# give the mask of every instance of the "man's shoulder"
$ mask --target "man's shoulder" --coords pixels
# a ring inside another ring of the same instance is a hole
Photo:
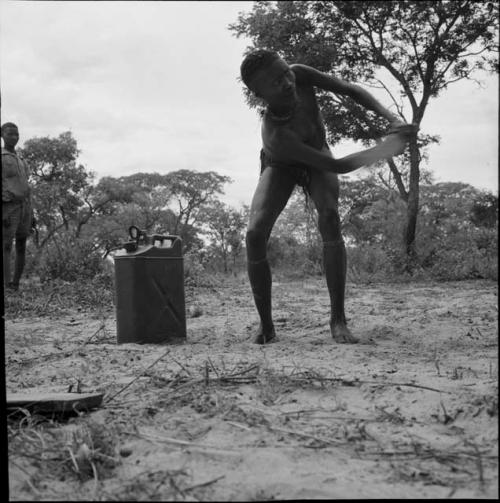
[[[2,155],[10,156],[15,157],[20,157],[18,153],[16,152],[12,152],[6,149],[4,148],[6,147],[2,147]]]
[[[16,155],[2,147],[2,164],[9,164],[9,165],[16,162]]]
[[[295,75],[296,79],[296,83],[300,85],[311,85],[311,77],[319,71],[310,66],[302,64],[296,63],[290,65],[290,69],[292,70]]]

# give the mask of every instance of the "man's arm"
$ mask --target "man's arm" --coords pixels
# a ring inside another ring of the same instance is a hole
[[[304,164],[312,168],[342,174],[349,173],[363,166],[367,166],[380,160],[401,154],[405,150],[406,138],[400,134],[392,134],[376,146],[339,159],[335,159],[326,153],[315,149],[303,143],[293,131],[283,128],[276,132],[264,142],[264,150],[274,159],[280,162],[293,164],[298,163]]]
[[[359,104],[385,118],[392,123],[403,123],[400,119],[381,104],[371,94],[361,87],[325,73],[319,71],[309,66],[300,64],[295,64],[290,66],[296,75],[298,82],[317,87],[337,94],[349,96]]]

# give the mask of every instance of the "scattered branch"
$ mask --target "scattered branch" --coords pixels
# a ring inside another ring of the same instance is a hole
[[[145,372],[150,369],[155,365],[169,353],[170,353],[170,349],[167,349],[163,354],[150,365],[145,369],[129,383],[122,388],[117,392],[106,400],[105,401],[106,404],[110,402],[117,396],[123,392],[123,391],[129,387],[141,377],[143,377]]]

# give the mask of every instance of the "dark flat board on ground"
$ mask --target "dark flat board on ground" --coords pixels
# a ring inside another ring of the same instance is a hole
[[[88,410],[100,406],[104,395],[103,393],[7,393],[6,402],[8,408],[33,408],[39,412],[75,412],[83,410]]]

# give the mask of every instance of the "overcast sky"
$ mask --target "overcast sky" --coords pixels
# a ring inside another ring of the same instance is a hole
[[[231,177],[234,182],[226,186],[226,202],[236,206],[250,202],[259,174],[260,125],[257,114],[246,106],[238,77],[242,54],[249,41],[235,38],[226,26],[237,20],[238,12],[251,10],[253,2],[102,2],[39,2],[0,0],[0,9],[2,122],[10,121],[18,124],[22,141],[35,136],[56,136],[71,129],[81,151],[80,161],[100,177],[128,175],[139,171],[164,173],[184,168],[201,171],[212,170]],[[441,135],[441,145],[432,147],[428,166],[434,173],[437,181],[461,181],[496,192],[498,188],[498,78],[484,77],[483,89],[471,82],[456,83],[430,105],[421,127],[423,132]],[[362,148],[354,144],[332,146],[333,156],[341,156]]]

